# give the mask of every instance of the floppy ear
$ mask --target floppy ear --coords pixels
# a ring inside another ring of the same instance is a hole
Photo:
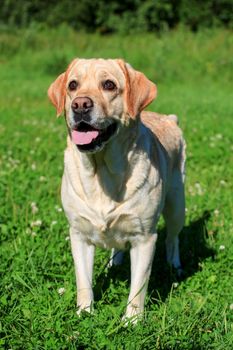
[[[48,96],[53,105],[56,107],[57,112],[57,116],[60,116],[62,113],[64,109],[65,105],[65,92],[66,78],[66,74],[65,72],[61,74],[57,77],[57,78],[50,86],[48,90]]]
[[[133,69],[130,65],[126,63],[122,60],[117,60],[125,76],[126,82],[126,92],[125,90],[126,98],[126,102],[127,112],[132,118],[136,118],[137,115],[148,105],[156,98],[157,93],[157,89],[156,85],[152,82],[142,73]]]
[[[48,90],[48,96],[53,105],[56,107],[57,111],[57,116],[61,115],[65,107],[66,88],[66,84],[68,76],[68,74],[72,67],[77,63],[78,59],[79,58],[76,58],[71,61],[66,71],[58,76],[56,80],[51,84]]]

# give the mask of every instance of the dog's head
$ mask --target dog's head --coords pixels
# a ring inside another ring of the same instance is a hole
[[[134,120],[139,114],[156,96],[156,85],[146,78],[144,74],[133,69],[130,65],[119,59],[112,60],[96,59],[74,59],[65,72],[60,75],[51,85],[48,91],[48,95],[53,104],[56,108],[58,116],[62,114],[64,110],[69,131],[72,140],[77,146],[80,151],[93,152],[101,150],[104,146],[117,132],[122,125],[127,125],[132,117]]]

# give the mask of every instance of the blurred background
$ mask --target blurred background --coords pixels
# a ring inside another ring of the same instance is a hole
[[[17,2],[13,0],[1,0],[1,8],[0,19],[3,25],[18,27],[25,27],[35,23],[39,23],[44,24],[50,27],[58,26],[62,23],[66,23],[76,30],[80,30],[90,32],[111,33],[123,33],[125,34],[143,31],[160,31],[174,28],[181,24],[194,31],[204,27],[211,27],[216,26],[232,28],[233,18],[232,0],[189,0],[126,0],[122,2],[114,0],[81,0],[77,1],[71,0],[48,1],[44,0],[18,0]]]

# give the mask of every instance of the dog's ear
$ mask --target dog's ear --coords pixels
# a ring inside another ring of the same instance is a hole
[[[56,107],[57,112],[57,116],[61,115],[65,107],[66,91],[66,85],[68,77],[68,75],[72,67],[77,63],[78,59],[79,58],[75,58],[69,65],[66,71],[58,76],[56,80],[51,84],[48,90],[48,96],[53,105]]]
[[[66,77],[67,75],[65,71],[64,73],[60,74],[57,78],[50,86],[48,90],[48,96],[50,100],[55,107],[57,111],[57,116],[59,116],[61,115],[63,111],[65,106],[66,82]]]
[[[157,93],[157,89],[156,85],[152,82],[142,73],[133,69],[130,65],[124,62],[122,59],[117,60],[117,61],[123,72],[125,76],[126,82],[125,95],[127,112],[132,118],[136,118],[137,115],[148,105],[156,98]]]

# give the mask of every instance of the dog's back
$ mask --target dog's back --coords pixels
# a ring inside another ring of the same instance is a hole
[[[182,134],[182,132],[178,125],[178,120],[177,116],[173,114],[171,115],[164,115],[152,112],[145,111],[141,113],[141,119],[144,125],[150,129],[155,136],[159,141],[165,150],[169,158],[170,163],[172,168],[175,167],[180,167],[181,172],[184,172],[185,152],[185,143]]]

